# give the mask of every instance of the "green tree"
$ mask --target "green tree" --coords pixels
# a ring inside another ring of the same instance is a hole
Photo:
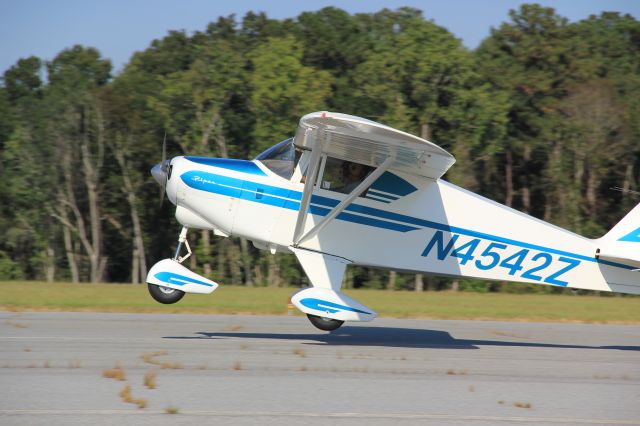
[[[330,93],[330,75],[325,71],[319,71],[301,64],[302,52],[301,45],[292,36],[281,38],[270,38],[249,53],[253,69],[249,82],[251,89],[250,108],[255,116],[255,127],[253,133],[255,141],[253,153],[258,153],[279,140],[284,139],[294,133],[299,118],[306,113],[324,109],[326,105],[326,100]]]
[[[557,15],[552,8],[545,8],[538,5],[522,5],[519,11],[510,11],[511,22],[502,24],[498,29],[492,30],[490,37],[483,42],[477,51],[478,63],[482,77],[508,96],[510,103],[508,133],[504,141],[505,169],[505,203],[540,216],[543,212],[534,208],[545,204],[532,203],[532,191],[541,185],[534,172],[544,169],[544,136],[549,126],[554,106],[563,95],[566,82],[571,76],[569,61],[571,54],[570,45],[566,42],[567,20]]]
[[[56,272],[56,234],[51,231],[52,220],[41,207],[48,199],[50,183],[47,179],[50,161],[47,155],[50,151],[42,141],[43,133],[46,129],[43,123],[42,94],[43,85],[40,76],[42,69],[42,62],[35,56],[19,61],[5,73],[3,80],[5,86],[2,90],[5,95],[3,107],[7,114],[2,117],[5,132],[0,143],[0,173],[3,183],[0,193],[0,231],[5,237],[0,245],[0,251],[4,249],[13,260],[16,267],[22,271],[21,276],[44,278],[52,282]]]
[[[57,164],[58,168],[55,194],[56,198],[47,203],[49,212],[60,222],[64,231],[67,256],[74,279],[78,278],[77,256],[73,240],[77,238],[89,261],[89,278],[92,283],[104,280],[107,266],[107,256],[104,249],[103,208],[103,191],[106,136],[105,128],[104,103],[99,89],[109,81],[111,65],[110,61],[101,58],[97,49],[76,46],[62,52],[47,65],[49,78],[46,95],[46,104],[49,115],[47,126],[50,132],[48,138],[53,148],[52,158]]]

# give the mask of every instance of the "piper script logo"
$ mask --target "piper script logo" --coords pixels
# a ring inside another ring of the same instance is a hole
[[[194,176],[192,179],[192,181],[206,184],[215,184],[216,182],[211,180],[205,179],[200,176]]]

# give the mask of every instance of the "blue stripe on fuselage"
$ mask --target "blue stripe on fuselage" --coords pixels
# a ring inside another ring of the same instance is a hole
[[[267,176],[267,174],[257,165],[252,161],[239,159],[219,158],[201,157],[185,156],[184,158],[192,162],[225,169],[261,176]]]
[[[199,171],[190,171],[181,175],[181,179],[189,186],[195,189],[219,194],[292,210],[299,210],[301,196],[301,192],[268,185],[263,185],[250,181]],[[366,217],[342,211],[336,218],[344,221],[401,232],[406,232],[419,229],[413,226],[386,221],[379,218]],[[331,210],[325,207],[334,208],[340,201],[320,196],[313,196],[311,202],[310,213],[322,216],[326,216]]]
[[[640,242],[640,228],[639,228],[620,238],[618,241],[633,242]]]
[[[479,238],[573,258],[628,269],[635,269],[635,267],[584,255],[524,242],[458,227],[357,204],[352,203],[343,212],[338,215],[337,219],[370,226],[402,232],[406,232],[423,228],[427,228]],[[181,175],[181,179],[189,186],[196,189],[251,201],[298,211],[302,192],[273,186],[260,184],[250,181],[199,171],[190,171]],[[339,200],[313,194],[309,211],[313,214],[323,216],[327,215],[332,208],[339,204]],[[260,198],[256,198],[257,189],[264,190]],[[359,213],[355,215],[347,212]],[[374,216],[367,217],[361,215]]]

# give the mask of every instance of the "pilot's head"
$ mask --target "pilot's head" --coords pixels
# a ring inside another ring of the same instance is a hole
[[[365,173],[365,166],[357,163],[347,162],[345,165],[344,174],[346,179],[360,179],[364,177]]]

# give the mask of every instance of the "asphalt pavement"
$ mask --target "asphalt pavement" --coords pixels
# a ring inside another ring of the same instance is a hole
[[[574,425],[585,424],[640,425],[640,325],[612,325],[375,319],[372,323],[346,325],[331,334],[317,330],[303,317],[38,312],[30,313],[0,312],[0,425],[199,425],[203,424],[264,425],[384,425],[441,424],[448,425],[543,424]]]

